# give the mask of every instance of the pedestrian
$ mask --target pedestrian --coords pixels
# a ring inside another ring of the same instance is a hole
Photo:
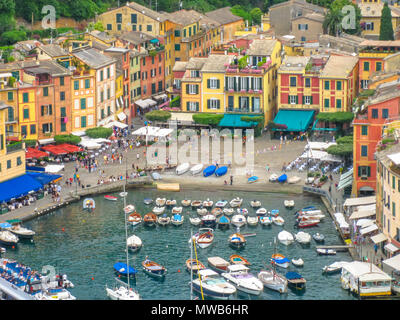
[[[139,156],[140,157],[138,152],[137,155],[137,160],[139,160]]]
[[[330,195],[331,193],[331,186],[330,184],[328,191],[329,190]]]
[[[230,179],[230,185],[234,184],[233,183],[233,177],[231,174]]]
[[[375,254],[377,254],[378,248],[377,244],[374,244],[374,248]]]

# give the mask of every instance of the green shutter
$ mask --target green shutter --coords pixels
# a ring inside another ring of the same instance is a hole
[[[187,109],[188,112],[190,108],[189,106],[189,102],[186,103]]]
[[[371,169],[369,165],[367,168],[367,176],[370,177],[371,175]]]
[[[313,102],[313,96],[310,96],[310,103],[312,106]]]
[[[199,85],[197,85],[195,86],[196,90],[196,94],[200,93],[199,92]]]
[[[221,88],[220,87],[220,81],[221,80],[217,79],[217,89]]]
[[[297,105],[298,103],[298,95],[294,96],[296,97],[295,100]]]
[[[303,94],[302,99],[302,103],[304,106],[305,102],[305,96]]]
[[[210,88],[210,79],[207,79],[207,88]]]
[[[186,92],[188,95],[189,91],[189,84],[186,84]]]
[[[210,100],[208,98],[207,103],[207,107],[209,110],[210,106]]]
[[[217,109],[220,109],[220,100],[217,100]]]
[[[196,102],[196,111],[199,111],[199,102]]]
[[[361,168],[362,167],[358,166],[358,177],[361,177]]]

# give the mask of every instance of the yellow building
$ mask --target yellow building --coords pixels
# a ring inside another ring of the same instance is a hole
[[[19,87],[18,94],[18,103],[19,107],[18,109],[19,139],[38,140],[38,129],[37,125],[38,121],[38,116],[36,113],[36,96],[35,92],[37,89],[37,87],[25,83]]]
[[[7,140],[14,140],[18,139],[18,130],[19,132],[18,123],[18,92],[16,79],[12,77],[12,73],[0,73],[0,102],[5,102],[9,107],[6,112],[7,114],[5,120],[7,135]]]
[[[243,18],[237,16],[232,13],[230,7],[226,7],[218,9],[205,13],[205,15],[215,21],[218,21],[221,25],[221,35],[219,41],[222,43],[226,43],[234,39],[235,32],[239,30],[243,30],[244,26],[245,26]]]
[[[203,66],[207,60],[207,58],[196,58],[192,57],[186,64],[185,71],[180,83],[181,93],[181,104],[182,110],[187,111],[191,111],[202,112],[203,110],[201,102],[202,94],[202,80],[200,72]],[[185,63],[186,62],[181,62],[178,64]]]
[[[12,107],[5,103],[0,101],[0,182],[2,182],[21,175],[25,173],[25,154],[24,143],[18,143],[14,144],[6,145],[6,120],[8,116],[8,109]]]

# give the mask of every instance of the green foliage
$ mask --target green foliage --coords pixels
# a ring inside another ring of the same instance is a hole
[[[92,128],[88,129],[85,131],[86,135],[90,137],[91,138],[103,138],[107,139],[108,138],[113,134],[113,130],[111,128],[97,127],[96,128]]]
[[[374,95],[375,91],[374,89],[364,89],[366,90],[362,90],[359,94],[359,97],[369,97],[373,95]]]
[[[238,65],[239,69],[244,69],[248,64],[247,60],[248,58],[247,54],[246,56],[244,56],[238,60]]]
[[[260,24],[261,22],[261,17],[263,13],[262,13],[261,9],[256,7],[257,8],[253,8],[250,12],[250,14],[252,21],[253,24]]]
[[[334,122],[339,123],[343,123],[350,122],[354,119],[354,114],[351,112],[321,112],[317,115],[316,119],[320,121]]]
[[[394,35],[392,21],[392,17],[390,8],[389,8],[387,3],[385,2],[384,6],[382,10],[381,17],[380,29],[379,40],[394,40]]]
[[[30,147],[34,148],[36,146],[36,142],[38,141],[35,140],[24,140],[25,144],[25,147]]]
[[[1,44],[6,45],[10,45],[20,41],[23,41],[27,39],[27,35],[26,32],[17,30],[12,30],[14,31],[7,31],[2,33],[1,36]]]
[[[55,135],[54,138],[56,144],[62,144],[64,143],[77,145],[81,140],[82,139],[78,136],[76,136],[71,134],[67,135],[67,134],[65,135]]]
[[[241,119],[242,121],[249,122],[257,122],[257,124],[255,128],[254,129],[254,133],[255,137],[257,137],[261,135],[263,127],[264,127],[264,116],[242,116]]]
[[[172,108],[179,108],[181,103],[181,98],[182,97],[178,96],[176,97],[170,101],[170,105],[168,105]]]
[[[218,125],[221,120],[224,116],[224,114],[218,114],[204,113],[200,113],[198,114],[194,114],[193,117],[192,116],[194,122],[198,124],[212,125],[214,126]]]
[[[327,149],[327,151],[328,153],[334,155],[347,157],[345,156],[351,156],[353,153],[353,144],[351,143],[342,143],[344,144],[339,144],[331,146]]]
[[[102,23],[100,22],[102,21],[99,21],[95,23],[93,22],[89,23],[88,27],[89,31],[97,30],[101,32],[105,31],[105,29]]]
[[[0,0],[0,34],[1,34],[7,31],[13,30],[15,26],[15,21],[14,17],[15,11],[15,4],[14,0]],[[5,42],[1,41],[1,44]],[[0,37],[1,39],[2,40],[2,37]]]
[[[9,87],[13,87],[14,84],[16,80],[17,79],[13,77],[9,77],[8,81],[8,85]]]
[[[350,136],[344,136],[337,139],[336,142],[338,144],[351,143],[352,145],[353,141],[353,135],[348,135]]]
[[[231,12],[235,15],[241,17],[245,20],[247,20],[251,25],[252,20],[252,16],[250,13],[250,12],[240,5],[235,5],[231,8]]]
[[[171,113],[167,111],[161,110],[154,110],[145,114],[145,118],[151,121],[156,121],[165,122],[169,119],[171,118]]]
[[[258,62],[257,66],[260,67],[266,63],[266,58],[265,57],[259,62]]]
[[[328,12],[323,23],[323,28],[328,34],[336,36],[340,33],[343,32],[350,34],[359,34],[361,31],[360,23],[361,17],[361,12],[360,8],[349,0],[336,0],[329,4],[329,1],[324,1],[322,6],[330,8]],[[353,29],[342,28],[342,21],[346,22],[349,12],[344,11],[344,14],[342,11],[343,7],[350,5],[353,6],[355,10],[356,15],[355,28]],[[315,4],[322,5],[317,3]]]

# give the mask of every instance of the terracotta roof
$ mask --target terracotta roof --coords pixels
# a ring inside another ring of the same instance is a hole
[[[358,62],[358,57],[351,56],[347,56],[331,55],[328,60],[321,72],[319,77],[325,78],[323,77],[334,78],[344,78],[348,77],[350,73]]]
[[[201,58],[199,57],[194,57],[190,58],[186,65],[186,69],[196,70],[200,70],[203,66],[206,63],[207,59],[206,57]]]
[[[235,15],[231,12],[231,7],[225,7],[219,9],[208,12],[205,15],[210,18],[221,23],[223,25],[228,24],[242,20],[243,20],[243,18]]]
[[[176,61],[173,68],[173,71],[186,71],[186,66],[188,62],[189,61]]]

